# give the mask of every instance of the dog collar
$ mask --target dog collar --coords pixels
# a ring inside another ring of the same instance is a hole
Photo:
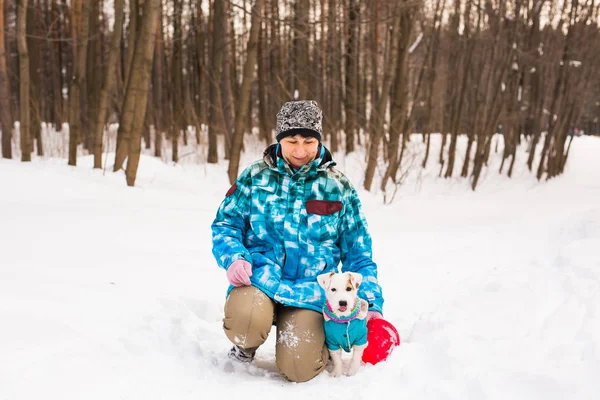
[[[355,305],[351,312],[349,316],[345,317],[340,317],[336,315],[328,300],[326,300],[326,304],[323,309],[323,313],[331,320],[340,323],[344,323],[349,322],[353,320],[357,317],[360,310],[360,298],[356,297]]]

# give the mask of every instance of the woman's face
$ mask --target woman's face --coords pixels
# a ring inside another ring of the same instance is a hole
[[[310,137],[304,137],[298,133],[297,135],[283,138],[280,142],[283,157],[293,168],[298,169],[314,160],[316,158],[319,142],[316,138]]]

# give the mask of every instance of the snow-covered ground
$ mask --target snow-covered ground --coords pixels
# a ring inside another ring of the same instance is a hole
[[[499,175],[495,158],[475,193],[464,179],[437,179],[437,153],[432,153],[429,170],[409,176],[390,205],[383,205],[382,192],[361,192],[374,242],[374,252],[385,297],[384,316],[398,328],[403,342],[385,363],[363,367],[354,377],[331,378],[327,372],[304,384],[290,384],[277,373],[274,363],[274,332],[257,353],[257,360],[250,366],[233,365],[226,355],[230,345],[220,327],[227,280],[212,258],[210,225],[227,187],[227,163],[169,165],[150,157],[142,157],[136,188],[127,188],[123,174],[92,170],[92,157],[80,157],[76,168],[68,167],[64,159],[36,158],[31,164],[0,159],[0,400],[39,399],[201,399],[239,397],[246,400],[323,398],[330,399],[400,398],[405,399],[528,399],[596,399],[600,387],[600,138],[575,137],[565,175],[541,184],[523,168],[525,155],[520,152],[514,178]],[[359,187],[365,164],[363,154],[337,155],[340,167]],[[261,144],[248,145],[243,164],[259,156]]]

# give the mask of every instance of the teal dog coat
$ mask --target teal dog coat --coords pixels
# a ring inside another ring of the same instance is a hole
[[[348,317],[339,317],[335,315],[328,301],[324,307],[323,312],[329,319],[324,322],[325,339],[328,349],[334,351],[341,348],[347,352],[351,351],[352,346],[359,346],[367,344],[367,333],[366,318],[360,319],[357,318],[360,308],[361,299],[357,298],[354,309]]]

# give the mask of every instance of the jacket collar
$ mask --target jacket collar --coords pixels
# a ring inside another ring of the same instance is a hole
[[[318,155],[313,161],[296,171],[294,171],[288,163],[282,157],[279,143],[270,145],[266,148],[263,154],[263,159],[272,169],[276,169],[280,172],[285,174],[292,175],[299,173],[315,172],[319,170],[324,170],[329,167],[336,165],[329,150],[322,144],[319,145]]]
[[[355,306],[351,311],[350,315],[344,317],[336,315],[334,310],[330,304],[328,300],[326,300],[326,304],[323,308],[323,314],[333,321],[339,323],[345,323],[350,322],[355,319],[356,319],[360,311],[360,299],[357,297],[355,301]]]

